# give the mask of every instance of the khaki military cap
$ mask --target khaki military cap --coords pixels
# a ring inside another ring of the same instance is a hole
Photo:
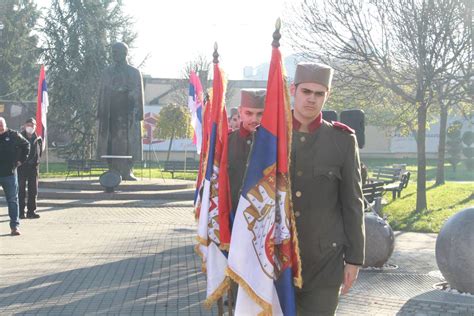
[[[297,66],[295,75],[294,84],[296,85],[300,83],[306,83],[308,82],[313,83],[317,83],[325,86],[329,89],[331,88],[331,84],[333,75],[333,69],[329,66],[324,64],[316,63],[299,63]]]
[[[264,108],[265,104],[266,89],[242,89],[241,92],[241,101],[240,106],[243,107],[262,109]]]

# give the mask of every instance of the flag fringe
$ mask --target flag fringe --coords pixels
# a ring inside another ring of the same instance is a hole
[[[229,267],[227,267],[226,272],[227,275],[246,291],[246,292],[263,310],[262,312],[257,315],[260,316],[271,316],[272,314],[272,305],[261,298],[257,295],[251,287],[247,284],[243,278],[242,278]]]
[[[299,249],[299,243],[297,229],[296,231],[295,217],[293,212],[291,212],[291,219],[292,223],[291,223],[293,234],[293,244],[295,248],[297,257],[297,265],[298,263],[297,275],[293,277],[294,283],[295,286],[301,289],[303,285],[303,280],[301,275],[302,267]]]
[[[219,249],[225,251],[229,251],[230,247],[230,244],[228,243],[224,243],[226,244],[221,244],[219,247]]]
[[[209,240],[203,238],[199,236],[196,236],[196,239],[198,242],[200,244],[207,247],[208,245],[209,247]]]
[[[300,254],[299,242],[295,216],[293,210],[293,205],[292,196],[293,195],[289,194],[289,200],[291,212],[291,226],[293,238],[292,241],[296,253],[298,266],[297,269],[297,273],[294,277],[293,275],[294,285],[299,288],[302,288],[303,284],[303,281],[301,273],[302,271],[302,266]],[[287,136],[288,140],[288,148],[291,149],[292,147],[292,134],[293,130],[292,121],[292,114],[290,109],[288,105],[290,104],[290,97],[287,88],[284,89],[285,110],[286,124],[288,128]],[[292,165],[291,164],[291,150],[289,150],[287,160],[288,158],[288,166]],[[287,176],[287,182],[291,193],[291,177]],[[284,75],[283,77],[283,84],[286,88],[287,83]],[[285,69],[283,66],[282,68],[283,72]]]
[[[207,271],[206,262],[204,260],[204,255],[201,251],[199,247],[200,247],[200,244],[198,244],[194,246],[194,250],[197,255],[201,258],[201,271],[204,273],[208,272]]]
[[[215,302],[219,299],[227,292],[230,287],[230,279],[229,277],[225,277],[224,281],[220,284],[218,288],[203,302],[203,304],[206,309],[210,309]]]

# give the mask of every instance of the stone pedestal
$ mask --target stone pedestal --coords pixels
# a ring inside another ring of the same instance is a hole
[[[452,288],[462,292],[474,294],[474,206],[461,211],[449,218],[442,228],[437,238],[436,245],[436,258],[437,264],[443,276]]]

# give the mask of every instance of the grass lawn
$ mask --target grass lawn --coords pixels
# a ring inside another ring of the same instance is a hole
[[[450,164],[445,164],[445,177],[447,184],[440,186],[434,186],[434,181],[436,178],[436,159],[427,159],[427,196],[428,210],[418,213],[415,211],[416,201],[417,160],[413,158],[399,159],[365,158],[361,160],[367,165],[369,169],[379,166],[391,166],[394,164],[407,164],[407,170],[411,172],[410,182],[406,190],[402,190],[402,198],[392,201],[391,192],[385,193],[385,198],[389,203],[383,207],[383,212],[388,218],[388,220],[393,229],[405,231],[424,232],[439,232],[442,226],[450,216],[463,209],[470,206],[474,206],[474,172],[466,169],[464,163],[458,164],[456,172],[454,172]]]
[[[427,182],[427,194],[428,210],[418,213],[414,210],[416,203],[416,183],[410,182],[409,186],[402,193],[402,197],[394,201],[391,198],[391,193],[386,193],[385,198],[389,203],[383,207],[383,214],[387,216],[388,221],[394,230],[421,232],[438,232],[449,217],[461,210],[465,208],[474,206],[474,182],[448,182],[444,185],[440,186],[434,186],[434,182]]]
[[[389,166],[402,163],[407,164],[407,168],[411,173],[411,178],[407,189],[403,190],[401,198],[393,201],[390,192],[385,195],[388,204],[384,206],[383,212],[387,217],[393,229],[397,230],[423,232],[438,232],[446,220],[458,211],[470,206],[474,206],[474,172],[468,171],[462,163],[458,165],[457,173],[453,172],[451,166],[447,164],[445,172],[447,183],[442,186],[435,187],[434,182],[436,174],[436,160],[427,160],[427,192],[428,210],[421,213],[414,212],[416,201],[416,159],[373,159],[362,159],[369,169],[379,166]],[[167,179],[171,178],[171,174],[157,167],[151,168],[135,167],[134,172],[136,177],[146,179],[163,177]],[[49,173],[46,173],[46,167],[43,162],[40,169],[42,178],[51,177],[66,178],[66,163],[50,163]],[[177,179],[195,180],[197,173],[174,173]],[[94,172],[94,176],[99,176],[102,172]],[[78,177],[71,173],[70,177]],[[82,176],[87,179],[88,174]]]
[[[369,170],[377,167],[388,166],[390,167],[394,164],[407,164],[407,170],[411,172],[411,180],[416,181],[417,175],[417,162],[415,158],[401,158],[397,159],[379,158],[366,158],[361,160],[368,166]],[[449,163],[445,163],[445,179],[448,181],[474,181],[474,171],[470,171],[466,169],[464,162],[459,163],[455,173]],[[434,159],[427,159],[427,166],[426,170],[427,176],[427,181],[434,181],[436,178],[437,161]]]

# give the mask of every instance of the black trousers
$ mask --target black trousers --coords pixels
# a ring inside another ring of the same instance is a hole
[[[18,169],[19,195],[18,193],[19,201],[19,211],[20,215],[25,214],[25,206],[26,206],[28,213],[33,213],[37,207],[36,203],[37,199],[38,187],[38,176],[39,172],[37,166],[22,165]],[[25,204],[26,196],[26,188],[28,193],[27,199],[27,203]]]

